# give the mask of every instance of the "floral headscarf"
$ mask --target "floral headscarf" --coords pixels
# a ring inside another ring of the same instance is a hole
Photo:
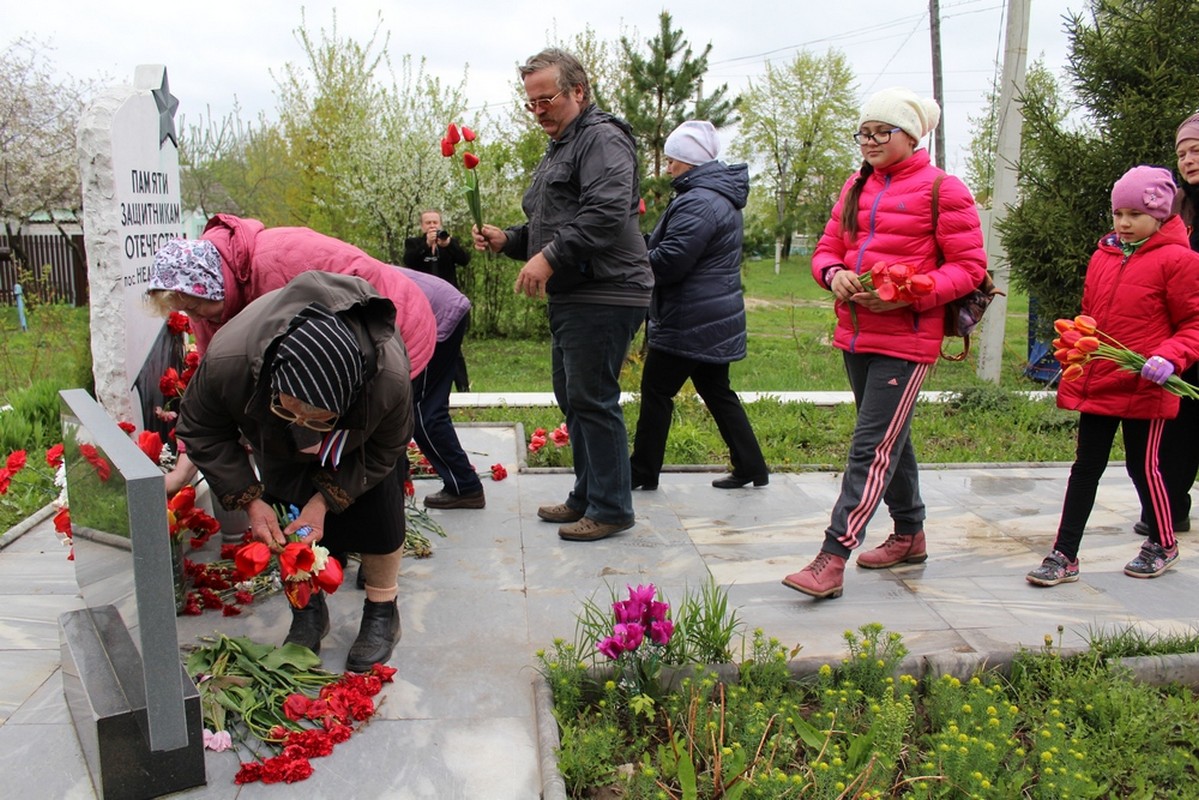
[[[154,254],[149,290],[171,291],[210,300],[219,301],[225,298],[224,282],[219,252],[211,242],[201,239],[194,240],[173,238]]]

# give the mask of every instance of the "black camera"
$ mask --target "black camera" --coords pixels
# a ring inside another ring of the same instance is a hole
[[[437,240],[444,241],[449,240],[450,236],[449,232],[443,229],[437,231],[436,236]]]

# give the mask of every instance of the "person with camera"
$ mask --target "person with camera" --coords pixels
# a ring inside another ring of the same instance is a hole
[[[403,260],[403,266],[438,277],[448,282],[455,288],[459,288],[457,277],[457,268],[468,264],[471,256],[443,227],[441,215],[437,210],[427,210],[421,213],[420,221],[421,235],[406,238]]]
[[[458,290],[457,268],[469,264],[470,254],[444,229],[440,212],[431,209],[420,213],[422,235],[406,238],[403,259],[404,267],[440,278]],[[453,384],[458,392],[471,391],[464,355],[460,351],[453,372]],[[465,324],[469,325],[469,314]]]

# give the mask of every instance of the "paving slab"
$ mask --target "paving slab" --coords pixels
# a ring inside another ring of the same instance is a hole
[[[833,471],[773,475],[769,486],[721,491],[709,486],[718,473],[689,470],[663,474],[658,490],[634,492],[638,523],[628,532],[594,543],[563,542],[555,526],[536,519],[536,508],[563,501],[574,479],[569,472],[521,471],[524,449],[510,426],[469,425],[459,433],[480,473],[501,462],[510,474],[504,482],[485,481],[486,509],[430,511],[447,532],[430,559],[405,559],[399,581],[403,636],[390,663],[400,671],[381,695],[377,718],[328,759],[318,760],[313,777],[296,788],[313,797],[536,800],[541,789],[531,688],[536,650],[575,636],[575,616],[588,598],[603,606],[627,584],[656,583],[674,602],[711,579],[724,588],[747,632],[757,628],[808,655],[838,660],[844,655],[843,632],[873,621],[901,634],[913,654],[991,652],[1042,646],[1046,635],[1067,645],[1083,644],[1092,631],[1132,625],[1147,631],[1191,631],[1199,614],[1199,549],[1182,533],[1178,566],[1154,581],[1129,579],[1120,571],[1143,541],[1130,531],[1138,513],[1137,497],[1121,465],[1112,465],[1104,478],[1082,551],[1080,581],[1050,589],[1034,588],[1022,579],[1051,546],[1069,469],[1059,466],[976,467],[922,470],[930,558],[926,563],[876,571],[848,567],[843,598],[815,602],[780,585],[783,576],[804,566],[817,553],[841,476]],[[5,755],[6,796],[85,798],[95,797],[62,698],[57,615],[80,606],[71,566],[47,519],[7,542],[0,555],[0,749]],[[177,623],[183,644],[219,632],[281,642],[291,615],[278,595],[247,607],[241,617],[182,617]],[[333,627],[324,644],[325,667],[339,671],[356,630],[364,594],[347,584],[329,600]],[[281,787],[232,784],[237,761],[229,754],[209,753],[207,786],[176,795],[184,799],[280,797]],[[882,511],[868,530],[866,547],[879,543],[890,530]],[[418,498],[439,489],[437,480],[417,480]],[[26,760],[40,765],[34,773],[13,768]]]

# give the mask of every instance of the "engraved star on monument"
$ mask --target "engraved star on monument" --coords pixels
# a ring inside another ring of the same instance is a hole
[[[160,88],[150,90],[153,96],[159,112],[160,140],[160,145],[169,138],[177,148],[178,144],[174,119],[179,103],[178,99],[170,93],[166,69],[162,70],[162,83]]]

